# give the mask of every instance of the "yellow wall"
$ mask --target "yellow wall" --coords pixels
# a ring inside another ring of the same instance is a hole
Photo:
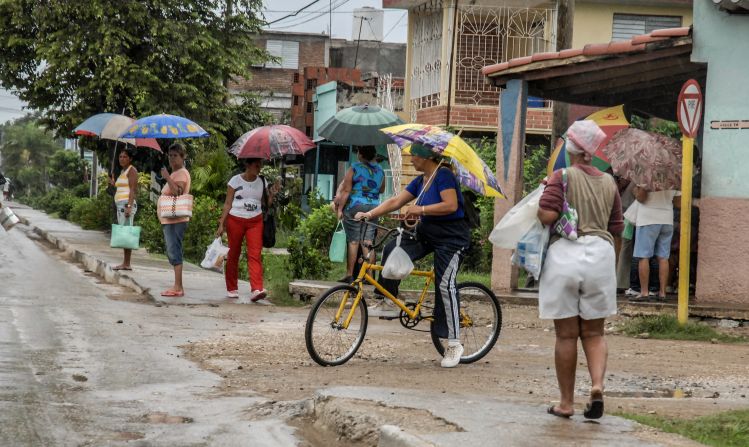
[[[604,43],[612,40],[613,17],[614,13],[653,15],[682,16],[682,26],[690,26],[692,22],[692,7],[670,7],[630,6],[611,4],[605,4],[577,2],[575,8],[575,12],[572,48],[580,48],[590,43]]]

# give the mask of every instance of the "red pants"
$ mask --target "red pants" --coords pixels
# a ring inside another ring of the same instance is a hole
[[[227,291],[238,291],[238,263],[242,248],[242,240],[246,239],[249,278],[251,291],[258,290],[263,290],[263,271],[261,255],[262,249],[263,220],[261,215],[249,219],[228,215],[225,225],[228,236],[229,251],[227,257],[225,272],[225,279]]]

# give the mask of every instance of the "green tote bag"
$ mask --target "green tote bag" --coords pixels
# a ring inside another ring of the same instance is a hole
[[[141,227],[137,226],[122,225],[112,224],[111,231],[111,238],[110,245],[112,248],[135,249],[139,249],[139,240],[141,231]]]
[[[344,262],[346,258],[346,235],[344,230],[342,227],[342,221],[339,221],[335,231],[332,238],[331,244],[329,248],[329,257],[330,261],[335,262]]]

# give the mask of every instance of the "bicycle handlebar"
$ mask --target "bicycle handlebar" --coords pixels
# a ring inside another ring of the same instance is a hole
[[[365,225],[361,227],[359,241],[364,248],[364,235],[365,235],[367,226],[373,226],[377,229],[384,230],[387,232],[377,242],[376,235],[372,244],[365,247],[369,249],[379,249],[393,234],[397,233],[400,228],[389,228],[370,222],[366,219],[363,219],[359,222],[363,222]],[[408,230],[402,229],[402,233],[415,238],[416,234],[413,232]],[[354,219],[346,219],[350,221],[357,221]]]

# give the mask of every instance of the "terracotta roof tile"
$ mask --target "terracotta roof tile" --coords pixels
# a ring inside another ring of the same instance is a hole
[[[603,55],[607,54],[609,47],[609,43],[600,43],[596,44],[589,44],[584,46],[582,53],[585,56],[596,56]]]
[[[559,52],[545,52],[543,53],[536,53],[532,55],[532,62],[547,60],[555,59],[559,58]]]
[[[502,62],[504,63],[495,64],[483,67],[481,70],[482,74],[487,75],[491,73],[502,71],[508,68],[510,63],[506,62]]]
[[[531,62],[532,62],[532,56],[527,56],[523,57],[512,59],[508,62],[510,68],[518,66],[527,64]]]
[[[578,56],[583,54],[583,49],[564,49],[566,50],[561,50],[559,53],[559,58],[562,59]]]
[[[649,34],[636,36],[629,40],[619,41],[614,41],[607,43],[588,44],[581,49],[566,49],[559,52],[555,52],[537,53],[533,55],[512,59],[507,62],[492,65],[482,68],[482,74],[487,76],[512,68],[540,61],[571,58],[582,55],[589,56],[601,56],[640,51],[645,50],[646,44],[678,37],[688,36],[691,32],[691,27],[682,27],[680,28],[673,28],[656,30]]]
[[[658,41],[664,40],[668,40],[668,37],[655,37],[650,34],[646,34],[648,35],[642,35],[636,36],[631,39],[632,44],[645,44]]]
[[[655,30],[649,34],[654,37],[683,37],[689,35],[690,31],[690,27],[681,27],[679,28],[671,28]]]

